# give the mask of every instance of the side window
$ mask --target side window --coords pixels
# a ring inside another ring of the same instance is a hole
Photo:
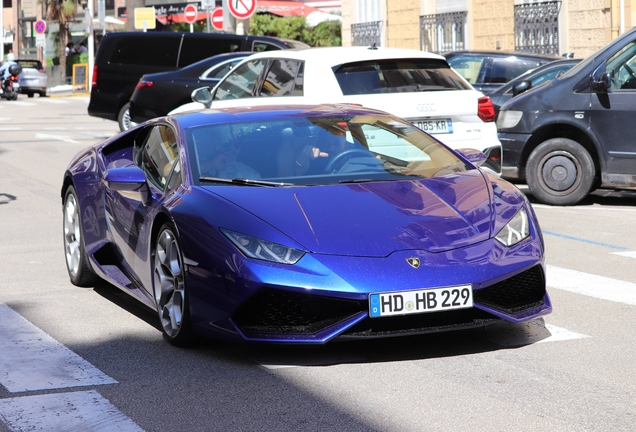
[[[493,65],[490,78],[487,82],[494,83],[505,83],[527,71],[535,68],[541,64],[535,60],[524,60],[512,58],[505,58],[501,59],[497,58],[493,60]]]
[[[473,84],[477,83],[478,81],[480,70],[482,66],[483,60],[482,58],[477,58],[462,56],[458,56],[453,58],[448,61],[451,67],[470,83]]]
[[[121,39],[117,44],[113,52],[110,62],[117,64],[129,64],[149,66],[176,67],[177,63],[177,55],[181,41],[180,37],[160,35],[149,37],[140,37],[131,36]]]
[[[237,58],[239,59],[230,60],[219,65],[216,65],[203,73],[202,76],[203,79],[219,79],[223,77],[241,61],[242,61],[242,58]]]
[[[606,71],[609,73],[612,79],[612,89],[636,89],[636,41],[635,41],[628,44],[610,58],[608,59]]]
[[[214,38],[202,36],[198,37],[186,33],[179,57],[179,67],[183,67],[204,59],[220,54],[238,51],[241,45],[241,40],[232,38]]]
[[[259,96],[291,96],[295,94],[295,80],[301,65],[301,62],[294,60],[286,60],[282,59],[273,61],[271,66],[264,80]]]
[[[278,50],[282,49],[280,47],[266,42],[258,41],[254,41],[253,44],[253,51],[257,52],[270,51]]]
[[[137,163],[144,172],[148,180],[161,190],[165,190],[169,178],[171,187],[180,183],[181,176],[180,167],[178,163],[178,152],[176,136],[172,128],[164,125],[160,125],[153,128],[142,148],[139,154]],[[171,178],[169,174],[173,173],[173,168],[178,179]],[[179,172],[175,166],[179,167]]]
[[[252,97],[252,93],[259,75],[265,67],[267,60],[256,60],[247,62],[242,65],[235,68],[224,80],[219,83],[214,95],[214,100],[239,99]]]

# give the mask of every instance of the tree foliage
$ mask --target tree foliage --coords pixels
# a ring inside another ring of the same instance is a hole
[[[312,46],[341,46],[341,23],[338,21],[326,21],[319,24],[314,27],[308,27],[304,16],[279,17],[269,14],[255,14],[250,18],[249,34],[271,36],[300,41]]]
[[[59,40],[58,51],[58,56],[60,64],[60,71],[62,82],[63,84],[65,82],[66,74],[66,60],[65,49],[69,39],[69,26],[76,14],[78,3],[74,0],[53,0],[48,4],[47,13],[47,19],[59,22],[59,32],[58,36]]]

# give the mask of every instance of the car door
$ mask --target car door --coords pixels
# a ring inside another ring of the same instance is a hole
[[[636,114],[636,40],[632,40],[607,58],[605,72],[609,73],[611,80],[611,88],[607,91],[598,91],[591,94],[591,128],[601,143],[607,163],[607,172],[615,174],[636,174],[636,136],[628,125],[632,123]],[[597,70],[595,75],[602,71]]]
[[[153,125],[142,145],[136,148],[135,164],[139,166],[144,172],[150,192],[153,198],[149,203],[143,204],[141,192],[109,191],[106,196],[106,209],[114,240],[126,264],[126,269],[135,280],[142,282],[144,286],[151,287],[148,283],[151,270],[148,261],[149,253],[151,224],[157,211],[175,192],[177,187],[182,183],[178,144],[175,132],[170,125]]]

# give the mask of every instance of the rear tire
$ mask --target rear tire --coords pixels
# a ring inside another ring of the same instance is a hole
[[[131,120],[129,109],[130,105],[129,103],[126,103],[120,110],[117,117],[120,131],[125,131],[133,127],[137,124]]]
[[[90,264],[85,250],[83,233],[81,219],[81,211],[78,198],[75,189],[71,186],[66,191],[63,208],[63,234],[66,264],[71,283],[77,286],[84,287],[93,286],[99,279],[90,266]]]
[[[563,206],[576,204],[586,197],[591,190],[595,179],[595,168],[592,158],[586,149],[575,141],[565,138],[554,138],[544,142],[532,151],[526,166],[526,177],[528,185],[535,198],[542,202],[547,204]]]

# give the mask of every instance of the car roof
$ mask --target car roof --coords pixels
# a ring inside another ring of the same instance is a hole
[[[362,61],[371,60],[410,59],[416,58],[441,60],[445,61],[445,58],[439,55],[427,52],[417,50],[397,48],[354,46],[356,47],[318,47],[296,50],[267,51],[252,55],[249,59],[264,58],[281,58],[301,60],[319,61],[324,64],[333,65]]]
[[[532,53],[528,52],[512,51],[505,51],[483,50],[478,51],[474,50],[461,50],[457,51],[447,52],[442,55],[445,57],[449,56],[452,57],[459,55],[475,56],[498,57],[500,58],[513,56],[520,57],[540,59],[547,59],[551,60],[560,59],[564,58],[556,55]]]

